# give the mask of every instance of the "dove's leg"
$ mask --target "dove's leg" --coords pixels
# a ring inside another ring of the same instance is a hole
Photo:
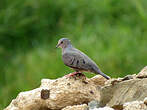
[[[84,75],[82,72],[78,71],[75,72],[71,73],[67,75],[64,76],[67,77],[72,77],[79,74],[80,77],[81,74]]]
[[[80,72],[74,72],[70,73],[64,76],[67,77],[71,77],[79,73]]]

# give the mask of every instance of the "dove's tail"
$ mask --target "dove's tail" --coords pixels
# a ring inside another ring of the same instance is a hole
[[[101,75],[107,79],[109,79],[111,78],[99,70],[96,72],[96,73]]]

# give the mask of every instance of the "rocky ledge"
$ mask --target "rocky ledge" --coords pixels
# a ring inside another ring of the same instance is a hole
[[[147,110],[147,66],[143,69],[142,69],[140,73],[126,76],[123,78],[113,79],[107,80],[104,78],[98,75],[92,78],[87,78],[83,75],[77,75],[73,77],[68,78],[64,77],[53,80],[47,79],[42,79],[40,87],[33,90],[19,93],[16,99],[12,100],[12,101],[9,106],[4,109],[7,110]]]

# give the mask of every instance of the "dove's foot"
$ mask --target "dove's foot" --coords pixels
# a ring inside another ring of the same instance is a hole
[[[77,76],[82,76],[80,75],[85,76],[83,73],[79,72],[75,72],[71,73],[67,75],[64,76],[68,78],[70,77]]]

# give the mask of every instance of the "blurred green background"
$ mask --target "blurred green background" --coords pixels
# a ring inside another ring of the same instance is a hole
[[[93,59],[99,66],[103,72],[112,77],[120,77],[124,76],[128,74],[138,73],[147,63],[147,0],[77,0],[6,0],[0,0],[0,109],[2,109],[8,105],[12,99],[16,97],[19,92],[29,90],[38,87],[42,78],[56,78],[61,77],[66,74],[72,71],[67,67],[63,64],[61,57],[61,49],[55,49],[58,39],[63,37],[67,37],[72,40],[73,45],[81,50]],[[93,75],[86,73],[87,77],[91,77]]]

